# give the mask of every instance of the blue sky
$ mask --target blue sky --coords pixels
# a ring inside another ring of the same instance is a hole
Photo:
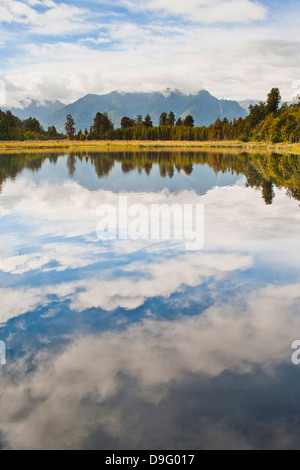
[[[237,99],[264,99],[271,87],[279,85],[284,100],[290,100],[300,84],[300,43],[299,39],[300,1],[204,0],[89,0],[84,2],[76,0],[0,0],[0,78],[6,85],[6,104],[12,106],[29,97],[41,100],[48,99],[58,99],[66,103],[74,101],[87,93],[106,93],[114,90],[127,91],[161,91],[169,87],[192,93],[204,87],[216,96]]]

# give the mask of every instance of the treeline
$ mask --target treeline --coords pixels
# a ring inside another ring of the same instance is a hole
[[[65,138],[65,134],[59,134],[54,126],[50,127],[45,131],[37,119],[33,118],[29,118],[25,120],[21,120],[15,116],[9,111],[4,112],[0,109],[0,140],[11,141],[39,140],[56,140]]]
[[[142,116],[138,116],[136,120],[126,117],[122,118],[121,123],[121,128],[115,129],[113,124],[107,113],[97,113],[89,132],[87,129],[83,132],[80,130],[77,135],[71,134],[67,131],[67,136],[81,141],[86,140],[207,140],[207,127],[194,127],[194,120],[192,116],[188,116],[182,121],[180,117],[175,124],[175,114],[170,111],[169,115],[162,113],[160,120],[161,125],[162,119],[166,119],[166,124],[155,127],[149,114],[143,120]],[[66,125],[66,130],[70,128],[70,115]],[[75,130],[73,125],[73,131]]]
[[[173,112],[161,114],[158,128],[154,127],[151,116],[147,115],[144,119],[139,114],[136,119],[124,116],[121,121],[121,128],[115,129],[113,124],[107,113],[97,113],[94,122],[89,131],[86,129],[84,133],[81,131],[75,136],[75,124],[71,116],[67,117],[66,132],[68,137],[80,140],[138,140],[193,141],[206,141],[239,140],[244,142],[257,141],[271,141],[272,143],[289,142],[295,143],[300,141],[300,107],[299,100],[291,105],[285,104],[280,108],[281,96],[278,88],[273,88],[269,94],[266,101],[249,107],[249,114],[245,119],[241,118],[230,121],[224,117],[222,121],[218,118],[211,126],[194,127],[194,118],[189,114],[183,121],[180,117],[177,121]]]

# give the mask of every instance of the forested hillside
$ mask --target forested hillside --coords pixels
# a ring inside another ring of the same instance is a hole
[[[9,111],[4,112],[0,110],[0,140],[14,141],[35,140],[39,140],[60,139],[65,136],[57,133],[55,127],[50,127],[46,132],[42,127],[37,119],[33,118],[29,118],[23,121],[16,117]]]

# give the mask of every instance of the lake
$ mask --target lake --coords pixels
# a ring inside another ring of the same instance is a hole
[[[300,338],[300,158],[294,155],[252,154],[229,151],[187,152],[175,150],[96,153],[37,153],[0,155],[0,339],[2,346],[0,372],[0,449],[298,449],[300,436],[300,366],[292,362],[292,343]],[[203,242],[199,249],[189,251],[181,238],[112,237],[110,232],[99,232],[99,207],[116,207],[121,197],[131,206],[172,205],[204,208]]]

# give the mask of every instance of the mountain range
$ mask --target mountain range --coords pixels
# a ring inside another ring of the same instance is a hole
[[[27,100],[20,103],[21,107],[19,108],[4,108],[4,110],[9,110],[16,116],[20,119],[24,120],[30,117],[38,119],[43,126],[50,116],[57,111],[63,108],[65,105],[59,101],[55,100],[47,100],[41,103],[39,101],[28,98]]]
[[[202,90],[195,94],[185,94],[177,90],[173,91],[168,89],[163,93],[158,92],[146,93],[124,93],[115,91],[105,95],[89,94],[71,104],[65,105],[58,101],[48,101],[41,103],[29,99],[23,109],[13,108],[12,112],[22,120],[32,116],[38,119],[45,129],[54,125],[59,132],[63,132],[67,115],[71,114],[75,122],[76,131],[90,129],[97,112],[107,112],[116,127],[120,127],[120,121],[124,115],[134,119],[139,114],[144,117],[149,113],[155,126],[158,125],[160,113],[174,111],[176,119],[192,115],[196,126],[209,125],[215,122],[216,118],[233,120],[247,115],[246,109],[237,102],[225,99],[219,99],[213,96],[207,90]]]

